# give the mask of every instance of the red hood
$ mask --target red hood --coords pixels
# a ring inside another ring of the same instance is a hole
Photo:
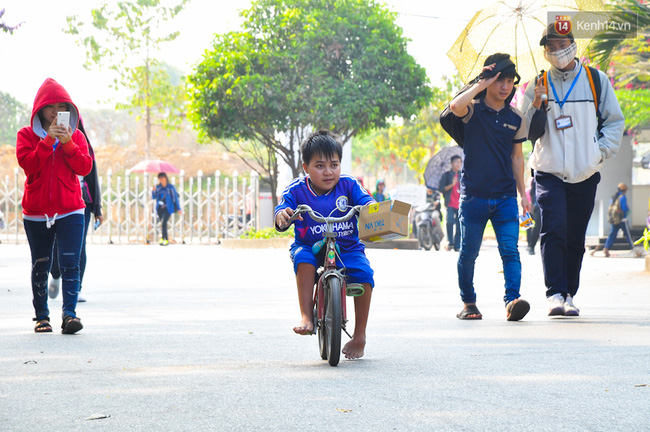
[[[70,116],[70,124],[73,133],[76,130],[79,118],[78,108],[76,107],[67,91],[57,82],[51,78],[47,78],[37,92],[33,105],[31,121],[32,129],[35,131],[41,130],[42,126],[37,113],[45,106],[63,102],[68,104],[71,115]]]

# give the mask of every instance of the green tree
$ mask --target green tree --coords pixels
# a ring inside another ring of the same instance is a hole
[[[378,178],[385,177],[386,173],[391,172],[398,174],[402,174],[397,170],[402,168],[397,166],[393,161],[396,161],[397,155],[389,150],[388,146],[380,145],[378,143],[383,142],[382,134],[387,134],[387,128],[381,128],[372,130],[354,137],[352,141],[352,171],[363,176],[365,181],[370,177]],[[372,191],[372,185],[365,183],[369,191]],[[394,166],[393,171],[390,168]]]
[[[425,71],[406,51],[407,40],[395,22],[396,15],[374,0],[257,0],[242,15],[244,19],[241,31],[217,35],[212,47],[190,77],[192,105],[190,117],[204,140],[251,140],[270,148],[277,158],[291,167],[294,177],[300,174],[300,162],[297,152],[299,144],[310,130],[324,128],[338,133],[345,142],[358,133],[388,124],[386,119],[397,116],[409,118],[425,105],[431,95]]]
[[[161,5],[161,0],[140,0],[105,3],[100,7],[91,10],[91,24],[86,24],[79,15],[67,16],[68,29],[64,32],[78,37],[78,42],[86,48],[87,59],[84,65],[88,70],[94,67],[106,67],[117,75],[112,85],[113,89],[124,88],[132,92],[127,104],[118,104],[118,108],[127,108],[140,111],[145,120],[146,130],[146,139],[145,154],[149,159],[149,148],[154,114],[161,124],[170,128],[178,125],[180,117],[170,109],[182,110],[186,92],[181,87],[173,85],[167,68],[156,59],[155,55],[163,43],[174,40],[180,32],[167,32],[164,24],[181,12],[189,0],[178,0],[177,6],[169,7]]]
[[[256,140],[227,140],[219,142],[227,151],[236,155],[250,168],[260,174],[260,182],[268,185],[274,197],[278,186],[277,175],[279,169],[277,155],[273,148],[265,145],[261,142]],[[274,205],[278,203],[274,202]]]
[[[612,5],[611,22],[630,25],[611,26],[609,30],[597,34],[589,47],[589,52],[592,59],[601,69],[607,70],[609,75],[613,76],[616,94],[626,119],[626,128],[633,129],[650,124],[650,112],[647,108],[650,104],[650,37],[650,5],[632,0],[620,0]]]
[[[419,180],[423,182],[423,176],[428,160],[439,148],[451,144],[451,139],[442,128],[439,121],[440,114],[459,89],[461,83],[459,75],[452,77],[444,77],[440,86],[432,88],[432,95],[431,102],[419,111],[418,115],[402,121],[394,122],[388,127],[372,132],[355,141],[354,146],[355,163],[359,166],[372,167],[375,173],[379,170],[385,171],[398,172],[402,170],[402,161],[406,161],[409,169],[415,172]]]
[[[151,133],[151,127],[156,124],[168,131],[180,129],[182,120],[186,118],[186,111],[188,99],[186,86],[180,70],[166,63],[154,61],[150,63],[149,71],[146,66],[137,66],[130,70],[130,81],[133,86],[132,90],[139,88],[147,91],[143,92],[132,91],[126,103],[118,103],[117,108],[135,113],[138,121],[144,116],[147,129],[147,147],[150,143]]]
[[[650,125],[650,112],[647,107],[650,107],[650,89],[644,88],[639,88],[635,89],[619,89],[615,90],[616,95],[624,115],[627,130],[633,130],[641,127]]]
[[[0,145],[16,145],[17,133],[20,128],[29,124],[31,114],[27,105],[23,104],[7,93],[0,91]]]
[[[608,30],[598,33],[589,45],[589,57],[604,70],[608,69],[616,56],[616,77],[621,85],[625,85],[635,78],[644,81],[650,81],[650,49],[649,45],[650,29],[650,5],[646,2],[642,3],[635,0],[618,0],[611,7],[611,14],[608,20],[622,25],[612,25]]]

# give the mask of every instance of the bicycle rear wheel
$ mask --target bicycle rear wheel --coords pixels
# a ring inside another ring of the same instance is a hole
[[[326,302],[325,307],[324,331],[325,346],[327,354],[328,363],[332,366],[336,366],[339,362],[341,350],[342,320],[342,309],[341,286],[339,278],[332,277],[328,279],[324,285]]]

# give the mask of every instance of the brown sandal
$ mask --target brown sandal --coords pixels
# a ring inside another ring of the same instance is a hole
[[[83,326],[79,318],[70,316],[63,317],[62,328],[62,334],[73,334],[81,330]]]
[[[35,333],[43,333],[52,332],[52,328],[50,324],[49,318],[45,318],[41,319],[34,318],[33,320],[36,321],[36,325],[34,329]]]
[[[482,320],[482,315],[476,306],[477,305],[471,304],[473,305],[468,305],[464,307],[464,308],[460,313],[456,315],[458,319],[465,320]]]

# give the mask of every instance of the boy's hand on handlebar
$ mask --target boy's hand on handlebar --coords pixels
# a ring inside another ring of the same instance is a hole
[[[294,214],[294,210],[287,208],[280,211],[276,216],[276,224],[281,228],[287,228],[290,223],[290,219]],[[296,220],[303,220],[302,215],[296,215]]]

